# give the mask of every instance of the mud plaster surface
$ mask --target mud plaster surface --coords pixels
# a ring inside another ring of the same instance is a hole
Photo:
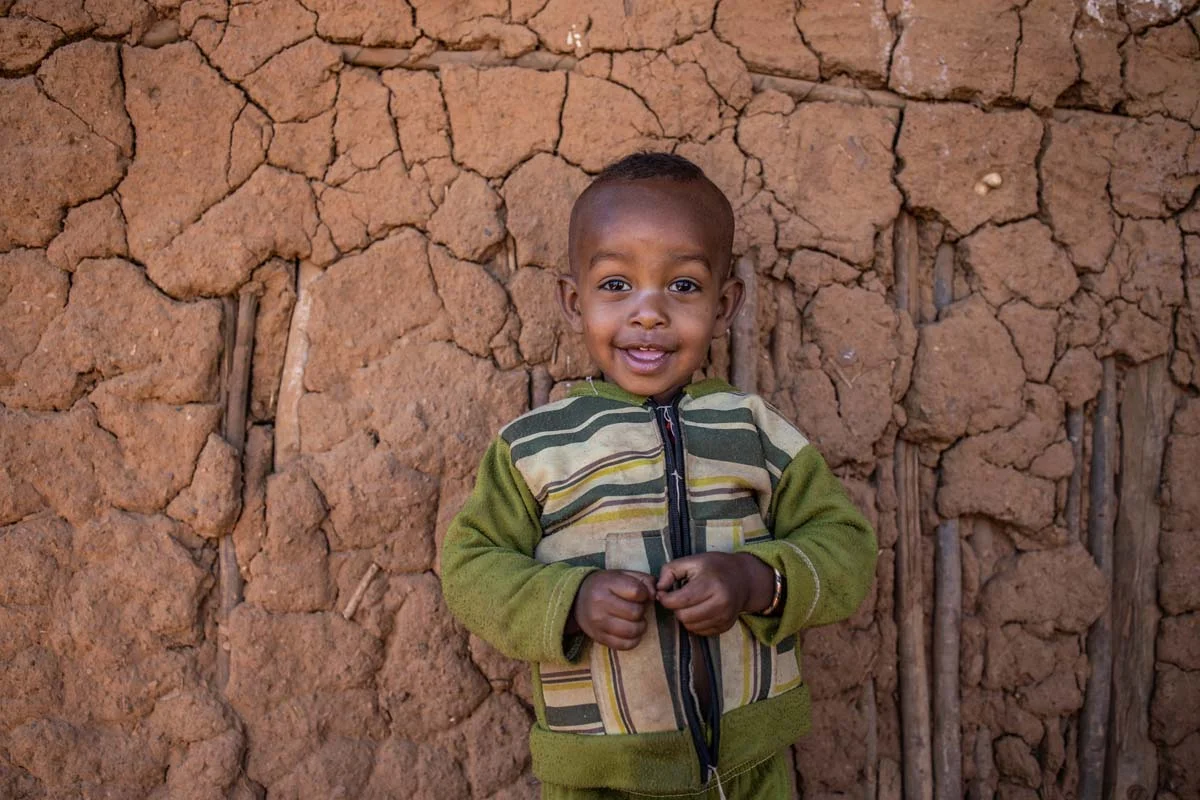
[[[1200,495],[1192,478],[1200,456],[1200,16],[1191,0],[880,1],[685,0],[589,3],[561,0],[378,3],[329,0],[0,0],[0,467],[0,797],[536,797],[524,737],[531,720],[529,672],[458,628],[439,597],[436,550],[489,439],[503,422],[593,371],[582,345],[559,323],[551,299],[571,200],[600,166],[636,148],[672,149],[700,163],[734,202],[737,254],[753,257],[756,337],[713,352],[714,375],[752,362],[758,390],[798,422],[830,460],[881,535],[878,584],[851,622],[805,635],[805,674],[814,694],[814,733],[795,747],[804,796],[839,797],[875,780],[881,797],[898,797],[901,758],[893,568],[897,526],[896,440],[917,444],[926,610],[933,602],[932,533],[941,520],[958,519],[963,543],[963,778],[1003,797],[1073,797],[1079,780],[1076,751],[1087,674],[1086,631],[1110,604],[1111,589],[1085,548],[1093,416],[1105,358],[1122,374],[1164,358],[1170,403],[1161,476],[1155,679],[1147,716],[1163,797],[1200,798]],[[245,436],[226,430],[234,301],[244,291],[258,295]],[[217,540],[232,536],[244,601],[223,615]],[[910,259],[894,247],[901,215],[917,217]]]

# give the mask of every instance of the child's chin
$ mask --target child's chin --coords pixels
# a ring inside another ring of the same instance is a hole
[[[668,399],[676,393],[677,385],[671,381],[630,381],[620,387],[631,393],[655,399],[660,401]]]
[[[676,390],[690,382],[691,374],[681,375],[676,353],[671,353],[659,361],[648,360],[645,362],[625,357],[623,353],[619,353],[611,365],[612,369],[604,371],[605,380],[632,394],[654,398],[668,398],[674,394]]]

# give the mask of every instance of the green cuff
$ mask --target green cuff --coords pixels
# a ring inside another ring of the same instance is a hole
[[[566,626],[575,598],[584,579],[597,569],[593,567],[572,567],[559,578],[559,583],[555,586],[551,596],[551,606],[548,612],[548,624],[550,632],[560,644],[561,651],[549,663],[575,663],[579,658],[587,639],[583,633],[566,634]]]

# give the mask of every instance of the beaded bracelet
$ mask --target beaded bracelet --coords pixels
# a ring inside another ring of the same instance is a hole
[[[774,592],[770,605],[758,613],[763,616],[769,616],[778,610],[783,596],[783,577],[781,572],[777,569],[773,568],[774,576]]]

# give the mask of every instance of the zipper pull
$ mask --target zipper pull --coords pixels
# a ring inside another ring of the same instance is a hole
[[[715,765],[709,765],[709,781],[710,783],[715,779],[717,785],[719,800],[727,800],[726,796],[723,790],[719,773]]]
[[[674,442],[676,438],[672,414],[671,413],[671,406],[657,406],[657,409],[661,411],[663,416],[664,427],[671,441]]]

